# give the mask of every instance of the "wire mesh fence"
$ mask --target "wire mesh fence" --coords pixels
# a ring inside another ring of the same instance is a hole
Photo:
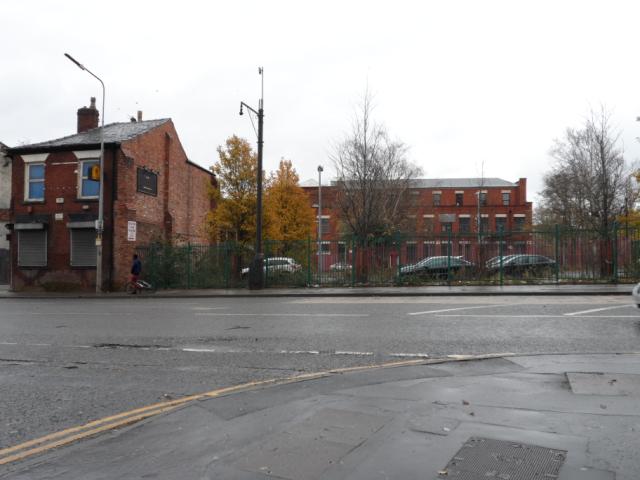
[[[402,236],[361,239],[346,237],[342,239],[317,241],[313,239],[290,241],[265,240],[263,275],[265,287],[430,285],[490,285],[564,283],[632,282],[640,278],[640,229],[615,226],[605,235],[598,231],[569,229],[558,226],[550,229],[524,232],[436,233],[414,237]],[[248,286],[249,266],[254,256],[253,247],[234,242],[208,245],[182,245],[156,244],[137,248],[144,266],[144,276],[159,288],[172,289],[215,288],[239,288]]]

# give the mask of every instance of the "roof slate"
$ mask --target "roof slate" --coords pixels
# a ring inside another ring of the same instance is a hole
[[[104,143],[118,143],[132,139],[149,131],[171,120],[166,118],[164,119],[151,120],[136,122],[128,122],[108,124],[104,126]],[[86,146],[100,144],[102,127],[98,127],[87,131],[52,140],[17,147],[12,150],[26,151],[29,150],[41,150],[49,148],[74,147]]]
[[[411,188],[464,188],[497,187],[517,187],[516,183],[511,182],[498,178],[453,178],[431,179],[424,178],[411,180]],[[303,187],[317,187],[318,183],[317,180],[310,179],[299,184]],[[331,186],[337,185],[337,180],[331,180]]]
[[[516,187],[517,184],[498,178],[443,178],[439,179],[417,179],[413,180],[412,187],[417,188],[469,188],[492,187]]]

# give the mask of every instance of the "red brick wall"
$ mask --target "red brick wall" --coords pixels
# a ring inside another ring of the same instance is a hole
[[[211,209],[207,186],[214,178],[206,171],[189,163],[172,122],[169,121],[144,135],[123,143],[117,165],[118,197],[114,204],[114,251],[113,280],[116,287],[126,279],[130,269],[131,258],[137,246],[147,245],[155,240],[182,242],[205,243],[207,239],[204,230],[205,215]],[[144,167],[158,173],[158,196],[148,195],[137,191],[137,167]],[[137,236],[135,242],[127,240],[128,221],[135,221],[137,225]]]
[[[172,122],[168,121],[147,133],[122,144],[120,149],[105,151],[105,169],[103,261],[103,284],[107,288],[119,289],[128,277],[132,255],[136,246],[145,245],[156,239],[177,241],[205,242],[204,227],[205,216],[210,207],[207,185],[213,178],[210,174],[188,162]],[[95,268],[70,267],[70,232],[67,226],[70,213],[91,213],[98,217],[98,200],[77,200],[77,176],[78,162],[72,151],[51,153],[45,162],[45,202],[24,202],[24,161],[17,154],[13,165],[12,182],[14,215],[45,214],[50,216],[47,239],[48,261],[47,268],[17,268],[17,234],[12,234],[13,290],[40,288],[46,284],[71,284],[89,290],[95,287]],[[143,166],[158,172],[158,196],[152,196],[137,192],[137,168]],[[128,221],[137,222],[137,237],[135,242],[127,241]],[[63,214],[63,220],[54,220],[55,212]],[[56,198],[64,198],[64,203],[56,203]]]
[[[47,241],[48,259],[46,268],[17,268],[17,232],[12,233],[13,290],[18,290],[57,284],[74,284],[83,289],[89,289],[95,285],[95,268],[70,267],[70,231],[66,224],[70,221],[69,214],[83,213],[98,216],[98,200],[77,199],[77,179],[78,161],[72,151],[50,153],[45,163],[45,193],[43,202],[24,202],[24,181],[25,165],[21,156],[15,156],[12,173],[12,191],[14,220],[17,215],[48,215]],[[109,188],[105,188],[105,217],[104,260],[107,265],[109,258],[110,242],[108,232],[110,231],[109,210],[111,195]],[[108,184],[111,175],[112,151],[106,150],[105,155],[105,180]],[[62,213],[62,219],[55,220],[55,213]],[[63,203],[57,203],[56,199],[62,199]]]
[[[477,214],[477,187],[471,188],[456,187],[454,188],[420,188],[410,189],[417,194],[408,193],[411,206],[406,214],[415,215],[414,232],[417,236],[425,233],[425,223],[423,215],[434,215],[433,232],[441,232],[441,226],[437,219],[440,214],[456,214],[456,221],[452,224],[453,233],[459,232],[459,214],[469,215],[471,220],[471,232],[477,232],[476,220]],[[532,203],[526,201],[526,179],[520,178],[515,187],[482,187],[483,191],[487,190],[487,205],[481,207],[481,215],[489,215],[489,231],[495,231],[495,214],[507,214],[507,230],[512,229],[514,214],[526,214],[525,225],[530,226],[532,222]],[[336,186],[322,186],[323,215],[330,215],[331,234],[322,236],[326,240],[335,240],[339,238],[339,222],[340,212],[335,200]],[[309,205],[317,204],[318,198],[318,186],[303,187],[309,196]],[[502,206],[502,191],[510,191],[510,206]],[[441,191],[440,206],[434,206],[433,201],[433,191]],[[463,206],[456,206],[456,191],[463,191]]]

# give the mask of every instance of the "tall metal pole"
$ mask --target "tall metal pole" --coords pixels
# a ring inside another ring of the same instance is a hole
[[[103,241],[104,221],[104,137],[105,98],[105,86],[103,81],[96,75],[76,60],[69,54],[65,52],[65,56],[82,70],[87,72],[99,81],[102,87],[102,103],[100,139],[100,151],[99,168],[100,172],[99,189],[98,219],[95,224],[96,232],[96,238],[95,242],[96,248],[96,293],[102,293],[103,249],[102,245]]]
[[[257,167],[257,194],[256,217],[256,232],[255,255],[250,267],[249,276],[249,287],[253,289],[260,289],[264,287],[264,274],[263,265],[264,255],[262,251],[262,185],[263,181],[262,177],[263,169],[263,131],[264,109],[264,83],[263,68],[260,66],[258,71],[261,76],[261,97],[259,100],[259,107],[257,111],[242,101],[240,107],[240,115],[243,115],[243,106],[258,117],[258,130],[257,134],[258,138]]]
[[[259,101],[258,120],[258,135],[257,170],[257,198],[256,221],[256,261],[256,267],[258,267],[258,261],[261,265],[263,258],[262,245],[262,200],[263,180],[262,176],[263,172],[263,122],[264,114],[262,100]],[[262,282],[260,282],[260,286],[257,288],[262,288]],[[262,275],[259,276],[262,280]]]
[[[318,252],[318,275],[320,275],[322,270],[322,254],[323,256],[322,247],[322,196],[321,175],[323,171],[323,167],[318,165],[318,174],[319,178],[318,191],[318,246],[317,250]]]

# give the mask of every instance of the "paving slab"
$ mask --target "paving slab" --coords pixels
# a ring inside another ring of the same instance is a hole
[[[419,365],[343,373],[308,381],[251,390],[186,404],[180,409],[101,436],[0,468],[0,478],[21,479],[186,478],[248,480],[291,479],[302,480],[412,478],[490,478],[516,480],[614,480],[637,480],[640,476],[640,458],[636,453],[640,432],[640,403],[634,373],[619,374],[614,371],[625,364],[628,372],[640,368],[640,355],[563,355],[468,361],[438,365]],[[458,469],[466,474],[453,475],[471,445],[483,443],[491,448],[474,450],[473,461]],[[542,468],[545,460],[563,459],[557,470]],[[620,382],[616,395],[607,390],[613,378]],[[519,454],[524,451],[540,453],[536,460]],[[542,472],[548,477],[534,477],[535,472]]]

